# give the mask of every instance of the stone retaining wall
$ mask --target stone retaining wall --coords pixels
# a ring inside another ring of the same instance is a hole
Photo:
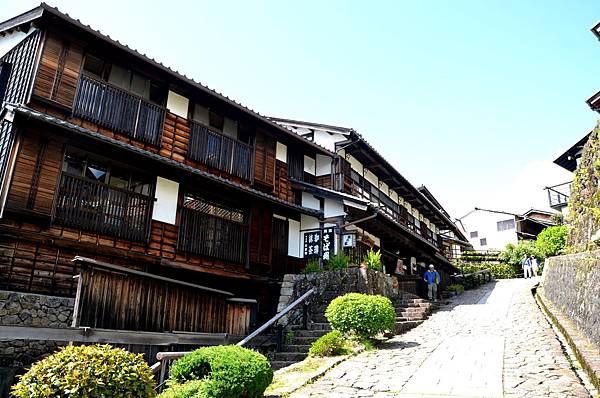
[[[549,258],[543,272],[543,282],[542,289],[544,296],[573,321],[584,334],[600,348],[600,251],[595,251]]]
[[[318,322],[326,305],[334,298],[344,294],[353,292],[371,294],[379,294],[391,298],[396,297],[398,293],[397,284],[393,277],[388,276],[380,272],[369,269],[351,268],[307,274],[289,274],[285,275],[282,283],[277,312],[281,311],[291,303],[310,289],[314,287],[316,291],[309,300],[309,319]],[[299,313],[301,309],[298,309],[280,321],[282,325],[286,323],[288,319],[294,319]]]
[[[65,328],[71,325],[74,303],[74,299],[60,297],[5,291],[0,291],[0,326],[19,326]],[[28,366],[47,354],[52,352],[61,344],[51,341],[11,340],[13,341],[0,341],[0,397],[7,396],[9,387],[13,382],[14,375],[21,369]]]

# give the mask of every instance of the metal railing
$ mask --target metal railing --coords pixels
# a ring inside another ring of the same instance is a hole
[[[86,75],[82,75],[79,81],[76,97],[73,106],[73,115],[98,124],[102,126],[124,134],[130,137],[152,145],[159,145],[166,111],[164,107],[153,104],[148,101],[129,92],[105,82],[98,80]]]
[[[563,207],[567,206],[569,197],[571,193],[571,182],[564,183],[545,188],[547,191],[549,203],[550,207],[554,209],[559,209]]]
[[[191,124],[191,133],[188,150],[188,156],[193,159],[213,168],[223,171],[249,181],[252,176],[252,164],[253,150],[252,146],[241,142],[212,130],[206,126],[192,121]]]
[[[242,346],[246,345],[271,328],[275,327],[276,346],[278,351],[282,350],[284,343],[285,329],[301,316],[303,327],[307,328],[308,318],[306,300],[315,293],[315,289],[311,288],[264,324],[236,344]],[[176,360],[190,353],[191,352],[159,352],[156,356],[158,362],[152,365],[151,368],[157,380],[157,391],[162,391],[168,376],[169,369]],[[298,307],[300,304],[304,304],[301,312],[292,317],[288,317],[287,322],[283,325],[277,325],[278,321]],[[266,338],[259,346],[263,346],[265,343],[270,341],[270,338]]]
[[[56,201],[55,220],[60,224],[81,229],[135,241],[147,241],[149,234],[151,213],[153,198],[148,196],[125,190],[108,186],[107,184],[91,181],[79,176],[62,173]]]

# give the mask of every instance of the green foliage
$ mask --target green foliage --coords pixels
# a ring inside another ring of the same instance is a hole
[[[565,247],[568,230],[567,227],[562,225],[545,228],[538,236],[536,242],[536,246],[542,256],[547,257],[558,255]]]
[[[509,264],[517,268],[521,266],[521,262],[524,255],[530,256],[533,255],[537,258],[539,263],[541,264],[545,258],[540,251],[536,245],[534,241],[524,240],[520,240],[517,245],[511,243],[507,244],[506,249],[500,253],[499,258],[501,262]]]
[[[381,332],[393,330],[395,321],[395,310],[390,300],[386,297],[378,295],[370,295],[355,293],[348,293],[348,294],[338,297],[331,301],[326,310],[325,315],[334,330],[338,330],[343,333],[348,333],[352,332],[362,338],[370,338]]]
[[[143,398],[155,396],[153,375],[151,370],[144,360],[142,354],[133,354],[119,348],[113,348],[108,345],[92,345],[88,346],[65,346],[55,353],[33,364],[27,373],[20,377],[20,381],[12,389],[13,396],[19,398],[65,397],[74,398],[100,398],[109,397],[124,398],[133,397]]]
[[[600,124],[599,124],[585,145],[572,183],[568,206],[569,210],[566,222],[569,227],[567,241],[566,252],[577,252],[596,249],[596,245],[591,241],[591,237],[600,229],[600,192],[598,188],[600,181]]]
[[[173,383],[169,383],[169,388],[159,395],[158,398],[204,398],[202,391],[202,387],[204,383],[204,380],[192,380],[181,384]]]
[[[305,267],[301,272],[303,274],[313,273],[322,272],[323,270],[320,265],[320,263],[318,259],[313,259],[309,261]]]
[[[330,270],[334,270],[343,269],[347,268],[350,260],[349,257],[348,258],[342,250],[338,254],[334,255],[328,260],[327,267]]]
[[[371,248],[367,253],[363,260],[367,265],[369,269],[380,271],[382,270],[381,254],[380,250],[375,251]]]
[[[273,372],[271,366],[266,357],[255,351],[234,345],[232,346],[223,346],[203,347],[194,351],[178,360],[172,367],[170,372],[171,390],[178,394],[178,389],[184,391],[188,386],[190,390],[196,389],[195,395],[172,395],[172,397],[231,398],[245,397],[249,398],[262,397],[265,390],[273,380]],[[190,386],[185,384],[193,380],[200,380],[203,382]]]
[[[450,284],[452,285],[447,286],[446,290],[450,291],[463,292],[465,287],[459,284]]]
[[[491,273],[493,278],[498,279],[504,279],[515,278],[517,274],[516,271],[515,266],[509,264],[503,263],[493,263],[484,262],[480,263],[460,263],[456,265],[464,274],[468,274],[476,272],[487,269],[489,269]]]
[[[334,356],[346,354],[349,351],[346,347],[346,341],[342,333],[338,330],[334,330],[320,337],[319,339],[312,343],[309,353],[310,356],[319,356],[323,357],[328,356]]]

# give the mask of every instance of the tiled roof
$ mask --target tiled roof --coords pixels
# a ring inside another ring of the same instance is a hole
[[[132,145],[90,130],[44,113],[39,112],[23,106],[18,106],[13,108],[9,109],[20,115],[59,127],[75,133],[85,135],[112,145],[118,146],[124,149],[155,160],[169,166],[186,172],[247,193],[285,207],[298,211],[302,213],[319,217],[323,217],[323,212],[301,206],[285,201],[263,192],[227,179],[192,167]]]
[[[329,150],[309,140],[299,136],[290,129],[285,127],[270,120],[258,112],[211,88],[191,78],[136,50],[87,25],[52,6],[42,2],[40,6],[4,22],[0,23],[0,32],[7,29],[11,29],[21,24],[27,23],[42,17],[44,12],[48,13],[76,26],[78,28],[82,29],[96,37],[107,42],[136,57],[171,75],[177,79],[181,80],[190,85],[214,96],[218,97],[225,102],[273,127],[291,137],[301,140],[306,144],[323,153],[332,154]]]

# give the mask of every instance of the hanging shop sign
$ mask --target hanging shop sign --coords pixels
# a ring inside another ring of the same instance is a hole
[[[343,234],[342,237],[342,247],[345,248],[352,248],[356,246],[356,235],[353,233],[349,233],[347,234]]]
[[[322,248],[322,256],[323,260],[329,260],[334,249],[334,228],[324,228],[321,242],[322,244],[321,250]]]

